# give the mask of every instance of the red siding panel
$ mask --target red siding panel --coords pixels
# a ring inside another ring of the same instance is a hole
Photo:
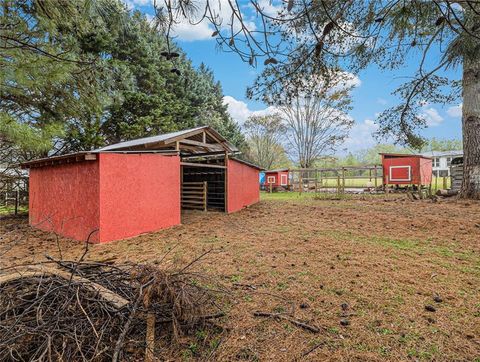
[[[258,183],[259,177],[259,170],[234,160],[228,160],[227,177],[227,212],[229,213],[237,211],[247,206],[259,202],[260,194]]]
[[[287,171],[281,171],[279,172],[265,172],[265,177],[264,184],[267,188],[268,187],[272,184],[272,188],[273,187],[287,186],[289,181],[288,178],[289,172]],[[274,183],[269,183],[268,181],[268,177],[274,177]],[[283,177],[284,182],[286,178],[286,184],[282,185],[282,177]]]
[[[87,161],[83,162],[30,169],[29,192],[29,221],[31,225],[46,231],[53,231],[59,234],[76,240],[85,241],[91,232],[99,228],[99,172],[98,161]],[[89,239],[93,242],[99,241],[99,233],[97,232]]]
[[[384,184],[391,184],[406,185],[411,184],[420,185],[418,184],[426,185],[430,184],[432,179],[432,161],[431,159],[413,155],[412,156],[398,157],[391,157],[382,154],[383,174]]]
[[[100,155],[100,241],[103,242],[131,237],[139,234],[158,230],[180,224],[180,160],[178,156],[167,156],[156,154],[111,154],[105,153]]]

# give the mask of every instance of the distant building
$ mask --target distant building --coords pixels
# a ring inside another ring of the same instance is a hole
[[[432,167],[432,171],[434,176],[439,177],[449,177],[451,174],[451,170],[450,168],[452,160],[457,157],[463,157],[463,150],[457,150],[455,151],[430,151],[422,153],[423,156],[431,157],[433,162]]]

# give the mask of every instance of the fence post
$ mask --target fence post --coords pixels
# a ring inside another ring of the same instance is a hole
[[[345,168],[342,168],[342,193],[345,193]]]
[[[340,194],[340,176],[337,172],[337,193]]]
[[[302,193],[303,191],[303,181],[302,172],[300,169],[299,174],[299,192]]]
[[[203,195],[204,211],[207,211],[207,181],[204,181],[203,186]]]
[[[374,176],[375,180],[374,182],[375,186],[375,190],[377,190],[378,184],[377,176],[378,178],[377,169],[377,165],[375,165],[374,170]]]
[[[446,191],[447,187],[447,178],[445,177],[443,177],[443,189],[445,189]]]
[[[16,190],[15,193],[15,215],[19,214],[18,213],[19,203],[19,190]]]

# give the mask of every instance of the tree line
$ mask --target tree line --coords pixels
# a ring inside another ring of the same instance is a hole
[[[83,150],[91,150],[111,143],[204,125],[212,126],[241,149],[245,147],[245,141],[240,129],[227,112],[220,83],[215,80],[212,71],[202,64],[196,69],[182,50],[165,39],[143,14],[128,11],[120,0],[77,1],[61,0],[13,0],[2,2],[0,9],[0,155],[3,164],[14,163],[35,157],[68,153]]]
[[[348,136],[348,131],[352,120],[335,117],[331,118],[327,117],[330,111],[320,110],[314,113],[310,112],[310,117],[302,117],[301,114],[306,111],[302,108],[299,112],[289,111],[299,115],[293,123],[288,118],[290,114],[283,115],[281,111],[273,114],[260,116],[251,116],[244,125],[245,134],[248,146],[246,156],[253,162],[265,169],[290,168],[323,168],[347,166],[360,166],[381,164],[381,158],[380,153],[414,154],[435,151],[455,151],[462,150],[462,141],[457,139],[440,139],[434,137],[425,141],[420,149],[415,149],[405,146],[388,143],[379,143],[371,147],[348,153],[344,155],[338,155],[334,152],[338,143]],[[295,139],[302,139],[303,143],[296,143]],[[304,156],[307,149],[308,157]]]

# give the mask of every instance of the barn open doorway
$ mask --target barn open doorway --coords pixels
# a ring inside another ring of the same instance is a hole
[[[225,169],[223,166],[213,165],[209,167],[204,166],[200,167],[182,165],[181,170],[182,174],[181,183],[181,204],[182,210],[220,211],[224,213],[225,209],[226,190],[225,183]]]

